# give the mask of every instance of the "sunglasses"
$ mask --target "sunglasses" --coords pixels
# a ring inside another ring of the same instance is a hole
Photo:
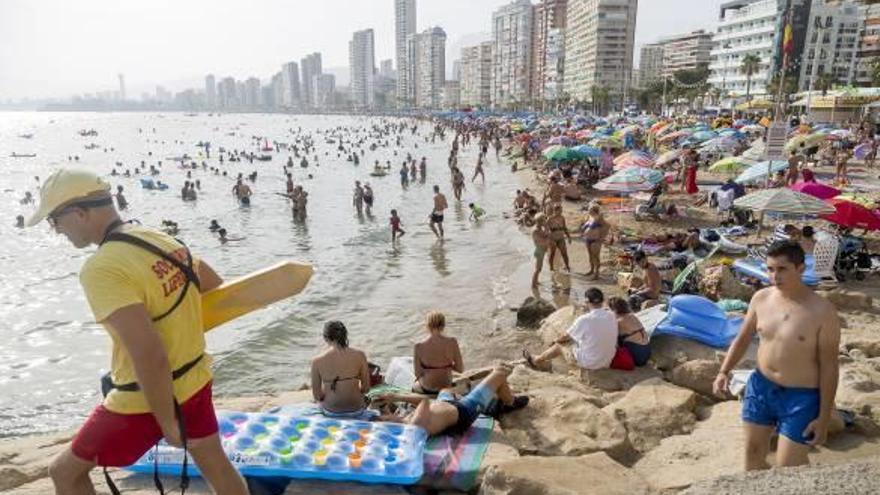
[[[52,212],[48,214],[46,220],[52,228],[56,227],[60,218],[75,209],[88,209],[111,205],[113,200],[112,197],[107,197],[94,200],[83,201],[74,203]]]

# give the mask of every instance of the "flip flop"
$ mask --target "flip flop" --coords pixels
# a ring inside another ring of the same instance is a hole
[[[538,369],[535,363],[534,362],[533,357],[529,352],[527,349],[523,349],[522,354],[523,357],[526,361],[527,366],[532,369],[537,371]]]

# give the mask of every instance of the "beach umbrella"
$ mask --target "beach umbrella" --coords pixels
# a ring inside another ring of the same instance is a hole
[[[663,173],[657,170],[641,167],[630,167],[619,171],[595,184],[593,188],[604,191],[627,192],[647,191],[652,189],[660,182],[664,179]]]
[[[578,139],[586,139],[588,138],[592,135],[593,131],[591,130],[579,130],[574,136]]]
[[[701,130],[691,135],[689,139],[695,142],[700,142],[707,141],[718,136],[714,131],[708,130]]]
[[[618,139],[610,137],[600,137],[592,140],[590,143],[593,146],[597,147],[618,148],[623,148],[623,143]]]
[[[542,152],[543,156],[549,160],[554,161],[573,161],[581,159],[581,155],[571,149],[560,146],[551,146]]]
[[[763,132],[765,129],[763,126],[755,124],[749,124],[751,125],[746,125],[744,126],[740,129],[742,132],[751,133]]]
[[[738,183],[747,183],[766,178],[769,169],[770,174],[785,170],[789,167],[788,162],[783,160],[769,162],[764,161],[754,164],[740,174],[734,181]]]
[[[864,143],[857,146],[853,149],[853,155],[858,159],[863,160],[870,153],[871,149],[871,145],[868,143]]]
[[[664,165],[671,162],[679,159],[685,150],[676,149],[662,153],[655,161],[655,165]]]
[[[833,213],[833,208],[827,203],[812,196],[786,188],[774,188],[761,190],[744,196],[733,201],[735,207],[761,212],[769,212],[799,215],[816,215]]]
[[[688,130],[679,130],[663,136],[659,138],[658,142],[663,143],[674,141],[678,139],[684,138],[689,136],[693,133]]]
[[[549,144],[556,144],[566,146],[570,146],[576,144],[575,140],[570,137],[566,136],[555,136],[548,141]]]
[[[760,160],[764,157],[766,145],[763,141],[759,140],[752,144],[750,148],[743,152],[741,156],[748,159],[753,160]]]
[[[727,157],[716,162],[709,167],[708,171],[718,173],[736,173],[754,164],[753,161],[740,157]]]
[[[585,157],[597,158],[602,156],[602,152],[600,148],[593,147],[586,145],[579,145],[571,148],[571,150]]]
[[[822,218],[838,225],[850,228],[857,228],[871,230],[876,230],[880,229],[880,217],[870,210],[857,203],[837,198],[827,200],[827,204],[835,210],[832,213],[822,216]]]
[[[700,147],[700,151],[711,152],[727,152],[731,151],[737,147],[739,143],[736,139],[724,137],[719,137],[705,142]]]
[[[806,147],[820,142],[826,139],[824,134],[812,133],[814,134],[797,135],[788,141],[785,146],[785,150],[790,152],[800,147]]]
[[[634,150],[623,154],[614,159],[615,166],[625,162],[629,162],[635,160],[646,161],[653,165],[654,157],[649,153],[644,151],[638,150]],[[651,167],[648,164],[647,167]]]
[[[840,190],[825,184],[814,182],[799,182],[789,186],[789,188],[795,191],[810,195],[819,199],[824,200],[834,198],[840,194]]]
[[[841,194],[833,198],[852,202],[860,205],[868,209],[874,209],[876,204],[875,200],[866,196],[858,195],[854,193],[847,193]]]

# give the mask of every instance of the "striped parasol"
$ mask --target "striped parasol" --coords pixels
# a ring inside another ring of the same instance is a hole
[[[764,161],[751,166],[740,174],[735,180],[738,183],[748,183],[767,178],[768,172],[772,174],[781,171],[786,170],[789,166],[788,162],[783,160],[770,161],[772,162]]]
[[[723,159],[719,160],[709,167],[708,171],[716,173],[736,173],[754,164],[753,161],[739,157],[728,157]]]
[[[641,167],[630,167],[621,170],[595,184],[594,188],[599,190],[621,192],[634,192],[651,190],[664,179],[662,172],[653,169]]]
[[[649,153],[643,151],[635,150],[623,154],[617,157],[613,160],[616,168],[625,168],[635,166],[649,168],[654,164],[654,157]]]
[[[665,152],[658,157],[655,162],[656,165],[664,165],[672,162],[679,159],[683,153],[683,150],[679,149],[675,149],[670,151]]]
[[[834,213],[835,209],[827,203],[812,196],[786,188],[774,188],[759,191],[746,195],[734,201],[734,206],[745,209],[761,212],[769,212],[799,215],[817,215]]]

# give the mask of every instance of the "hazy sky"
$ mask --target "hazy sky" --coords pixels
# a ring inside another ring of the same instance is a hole
[[[375,29],[377,67],[381,59],[394,58],[394,0],[0,0],[0,99],[28,97],[62,97],[77,93],[117,89],[116,74],[124,73],[129,97],[138,97],[143,90],[152,92],[157,83],[176,90],[199,83],[205,73],[243,78],[253,75],[267,80],[285,61],[298,60],[315,50],[323,53],[324,67],[348,66],[348,42],[353,31],[368,28]],[[491,31],[491,12],[505,0],[418,0],[418,30],[437,24],[446,30],[450,57],[458,58],[458,47],[481,40],[481,35]],[[636,39],[637,46],[663,36],[702,28],[713,29],[721,0],[640,0]]]

